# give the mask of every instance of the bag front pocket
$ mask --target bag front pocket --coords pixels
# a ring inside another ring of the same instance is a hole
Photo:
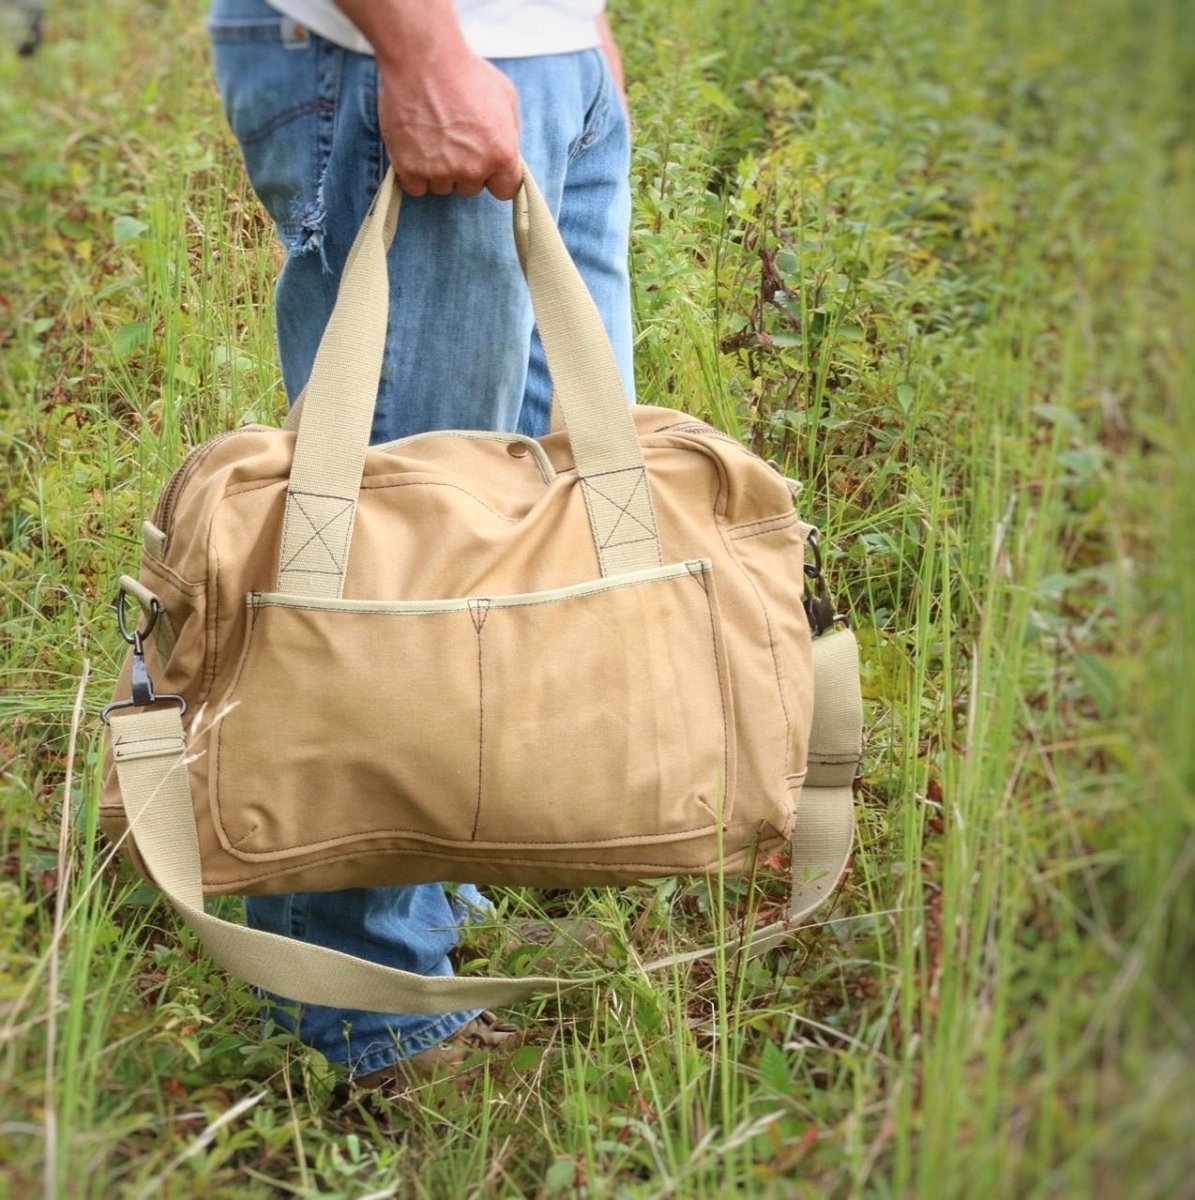
[[[225,849],[244,860],[290,857],[353,844],[460,846],[464,850],[642,845],[702,836],[731,815],[734,743],[729,682],[709,560],[693,561],[546,592],[426,602],[327,600],[256,594],[249,597],[250,621],[242,662],[214,731],[211,799],[215,824]]]

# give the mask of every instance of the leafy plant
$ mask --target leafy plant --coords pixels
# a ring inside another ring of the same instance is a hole
[[[786,948],[749,963],[728,954],[649,977],[639,963],[696,945],[781,902],[774,877],[563,895],[502,894],[503,923],[477,931],[470,970],[525,970],[527,952],[503,945],[504,919],[587,916],[611,935],[590,966],[609,972],[609,984],[522,1012],[539,1033],[508,1065],[391,1100],[352,1093],[340,1069],[258,1022],[254,995],[223,977],[97,834],[101,707],[120,663],[108,606],[116,577],[136,564],[138,523],[189,445],[281,407],[269,299],[277,255],[208,84],[201,12],[177,0],[51,6],[38,55],[0,57],[0,438],[4,459],[0,555],[4,645],[0,743],[0,1166],[11,1195],[227,1196],[1178,1196],[1190,1177],[1195,1105],[1186,1064],[1195,1045],[1187,995],[1195,912],[1195,764],[1190,747],[1195,528],[1187,491],[1194,443],[1195,29],[1179,0],[988,4],[858,0],[830,8],[776,1],[615,4],[636,132],[633,257],[640,401],[683,407],[742,438],[802,482],[801,513],[821,526],[831,581],[864,646],[869,751],[858,795],[858,849],[835,906]]]

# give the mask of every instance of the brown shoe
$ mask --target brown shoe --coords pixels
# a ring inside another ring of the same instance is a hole
[[[571,918],[558,921],[519,921],[512,924],[506,954],[516,953],[520,947],[528,948],[527,968],[542,974],[556,974],[584,962],[585,956],[601,956],[612,946],[611,934],[595,921],[587,918]]]
[[[490,960],[503,973],[519,976],[534,975],[554,975],[573,971],[580,966],[591,965],[594,958],[604,956],[614,944],[610,933],[596,921],[586,918],[567,918],[555,921],[517,919],[506,923],[462,929],[462,941],[451,953],[455,966],[460,969],[476,960]]]
[[[391,1066],[367,1075],[354,1077],[353,1086],[365,1090],[373,1090],[391,1083],[403,1085],[432,1079],[452,1073],[480,1053],[508,1052],[521,1045],[526,1036],[524,1031],[485,1010],[459,1029],[455,1034],[426,1050],[399,1061]]]

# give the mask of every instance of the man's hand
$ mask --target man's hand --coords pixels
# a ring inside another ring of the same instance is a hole
[[[379,120],[381,133],[401,188],[412,197],[425,194],[473,196],[486,187],[499,199],[511,199],[521,184],[518,100],[514,86],[500,71],[471,52],[462,37],[450,0],[339,0],[340,6],[371,43],[377,57],[380,81]]]
[[[486,187],[500,199],[511,199],[521,184],[518,101],[514,86],[501,72],[466,49],[462,53],[438,56],[423,63],[418,71],[380,60],[379,122],[383,138],[402,189],[413,196],[431,193],[473,196]]]

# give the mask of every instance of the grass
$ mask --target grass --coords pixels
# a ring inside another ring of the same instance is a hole
[[[195,5],[61,0],[36,58],[0,57],[0,384],[3,453],[0,849],[0,1196],[581,1196],[1172,1197],[1189,1191],[1194,1162],[1192,955],[1195,918],[1195,759],[1191,756],[1195,517],[1189,498],[1195,430],[1195,27],[1180,0],[1011,1],[848,0],[840,6],[653,0],[616,6],[636,125],[634,271],[641,399],[707,415],[803,480],[802,510],[825,531],[833,582],[866,647],[867,743],[855,861],[833,908],[787,950],[648,978],[636,964],[699,943],[754,901],[744,885],[673,884],[564,896],[503,895],[505,915],[582,912],[611,930],[608,987],[529,1007],[522,1018],[556,1031],[468,1089],[436,1084],[402,1103],[354,1100],[319,1056],[259,1030],[250,989],[224,978],[97,835],[99,723],[121,650],[106,607],[118,575],[136,565],[138,523],[187,447],[242,421],[271,419],[281,405],[268,299],[277,256],[218,113]],[[475,951],[485,970],[520,969],[492,934]]]

